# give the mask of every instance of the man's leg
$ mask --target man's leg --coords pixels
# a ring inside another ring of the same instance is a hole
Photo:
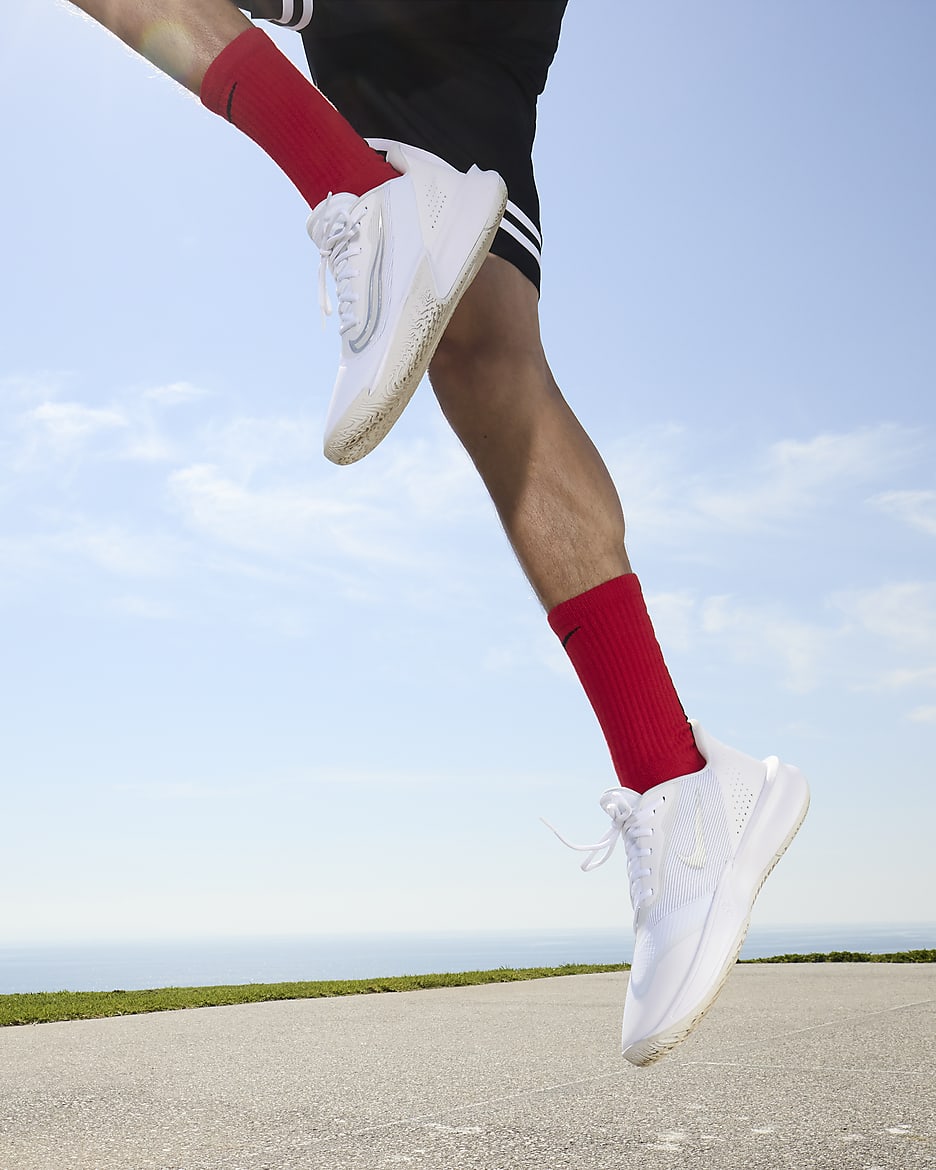
[[[329,265],[336,285],[343,354],[326,421],[325,451],[334,462],[349,463],[368,453],[389,431],[418,385],[451,314],[487,254],[504,210],[507,190],[499,175],[473,168],[465,175],[430,154],[392,146],[386,160],[368,145],[302,73],[228,0],[78,0],[79,7],[200,97],[205,105],[250,136],[285,172],[312,208],[307,227],[324,263]],[[332,311],[323,294],[322,310]]]
[[[247,133],[287,174],[312,209],[332,191],[349,192],[359,196],[399,174],[364,142],[311,83],[230,0],[75,0],[77,6],[162,70],[198,96],[207,107]]]
[[[592,587],[631,571],[625,550],[625,522],[617,492],[601,457],[570,409],[553,378],[540,341],[537,290],[515,267],[497,257],[490,257],[451,323],[429,372],[445,416],[473,460],[493,500],[514,551],[539,600],[547,610]]]
[[[605,733],[621,783],[636,792],[704,766],[665,666],[624,547],[624,518],[617,492],[602,459],[563,398],[551,374],[540,340],[537,289],[512,265],[495,256],[489,258],[453,318],[429,371],[441,408],[484,479],[523,570],[553,622],[564,620],[569,628],[559,631]]]
[[[73,3],[166,73],[197,95],[204,75],[211,63],[230,42],[253,25],[229,0],[77,0]]]
[[[627,854],[636,941],[622,1027],[622,1052],[633,1064],[648,1065],[685,1038],[715,999],[741,948],[757,891],[799,827],[808,806],[808,786],[798,770],[775,760],[759,761],[718,743],[686,722],[624,549],[624,520],[616,492],[601,459],[558,392],[541,348],[534,286],[505,260],[491,256],[457,311],[429,371],[444,412],[481,473],[519,559],[573,663],[605,734],[621,786],[602,795],[601,805],[613,820],[610,832],[587,851],[586,869],[602,863],[621,839]]]

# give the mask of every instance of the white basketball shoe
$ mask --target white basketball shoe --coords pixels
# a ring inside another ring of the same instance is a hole
[[[324,453],[333,463],[350,464],[370,452],[391,429],[421,380],[457,304],[486,257],[501,220],[508,192],[499,174],[474,168],[463,174],[428,152],[398,143],[369,140],[401,174],[360,197],[346,193],[332,194],[311,211],[307,231],[321,252],[320,299],[324,313],[331,313],[325,286],[327,265],[335,280],[342,347],[341,360],[325,427]]]
[[[810,803],[807,782],[799,770],[772,757],[760,762],[712,739],[693,723],[696,744],[708,765],[701,771],[662,783],[641,794],[619,787],[604,793],[599,801],[614,823],[604,838],[593,846],[571,846],[591,853],[581,867],[590,870],[605,862],[622,837],[627,855],[636,940],[625,1002],[622,1033],[622,1054],[634,1065],[648,1065],[665,1054],[687,1036],[714,1001],[736,961],[747,932],[753,903],[765,880],[799,829]]]

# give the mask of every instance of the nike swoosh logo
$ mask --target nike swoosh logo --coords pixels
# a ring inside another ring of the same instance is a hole
[[[706,860],[706,850],[703,827],[703,821],[701,803],[701,795],[697,792],[696,797],[695,828],[695,846],[693,851],[690,855],[678,854],[679,858],[683,863],[692,868],[700,869],[704,867]]]
[[[385,238],[382,209],[378,211],[377,236],[377,244],[367,282],[367,310],[360,331],[352,338],[347,339],[349,348],[353,353],[360,353],[372,339],[380,321],[382,310],[382,288],[381,271],[383,263]]]

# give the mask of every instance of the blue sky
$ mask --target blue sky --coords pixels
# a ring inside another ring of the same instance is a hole
[[[543,814],[573,839],[594,840],[606,827],[596,797],[614,781],[596,723],[426,386],[381,449],[354,468],[334,468],[320,456],[322,423],[336,363],[337,335],[318,321],[315,255],[298,194],[256,147],[64,4],[32,0],[7,16],[0,52],[0,106],[5,112],[0,247],[5,293],[0,325],[0,801],[0,939],[13,941],[335,931],[630,925],[623,858],[588,876],[537,820]],[[790,0],[782,5],[572,0],[541,114],[536,158],[546,240],[542,314],[547,350],[561,386],[607,458],[625,502],[631,551],[685,705],[716,736],[760,756],[774,751],[804,767],[814,787],[811,817],[757,904],[760,924],[933,920],[936,721],[936,129],[931,55],[936,9],[913,0]],[[278,43],[300,60],[299,40],[277,32]]]

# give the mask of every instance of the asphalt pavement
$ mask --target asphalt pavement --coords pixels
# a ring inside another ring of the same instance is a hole
[[[620,1059],[617,1040],[626,974],[600,974],[478,987],[250,1005],[0,1029],[0,1170],[530,1170],[737,1170],[936,1170],[936,965],[824,964],[740,966],[697,1031],[661,1063],[641,1071]]]

